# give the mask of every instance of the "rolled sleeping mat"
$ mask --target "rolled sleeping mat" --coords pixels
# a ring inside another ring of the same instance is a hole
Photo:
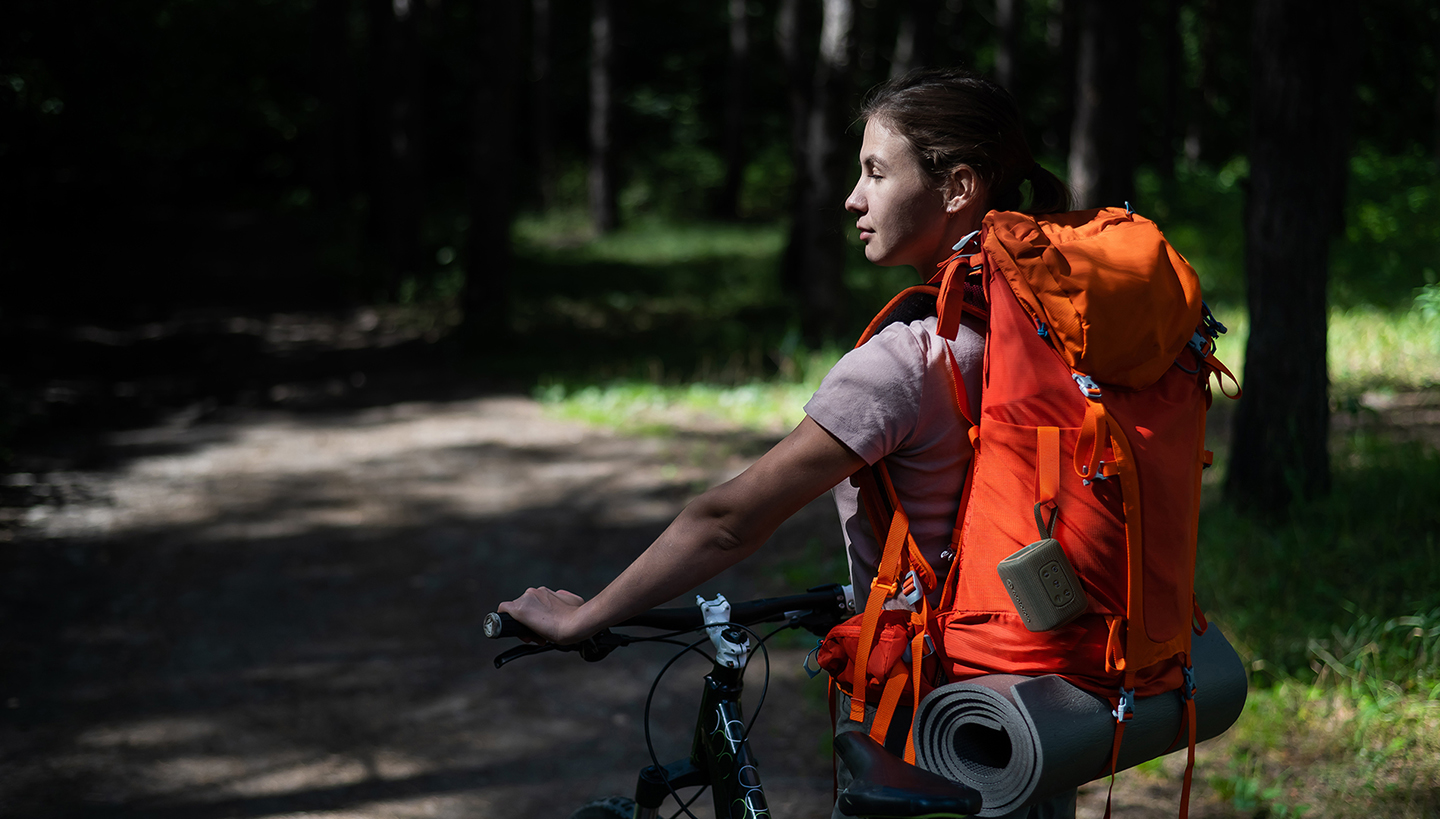
[[[916,765],[977,789],[982,795],[981,817],[1001,816],[1109,774],[1109,761],[1116,723],[1111,702],[1076,687],[1057,676],[989,675],[939,687],[922,700],[914,721]],[[1217,626],[1211,623],[1205,634],[1193,638],[1191,652],[1196,688],[1197,742],[1220,735],[1236,721],[1246,700],[1247,682],[1244,665]],[[1187,746],[1188,732],[1182,733],[1184,705],[1179,691],[1139,699],[1124,733],[1117,766],[1119,771]]]

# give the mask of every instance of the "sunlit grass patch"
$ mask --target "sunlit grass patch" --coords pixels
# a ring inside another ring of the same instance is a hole
[[[1417,389],[1440,384],[1440,316],[1431,316],[1418,307],[1407,311],[1388,311],[1370,307],[1358,307],[1347,310],[1335,310],[1331,312],[1328,337],[1330,378],[1339,390],[1353,392],[1378,387]]]
[[[536,396],[554,415],[631,432],[663,434],[685,427],[723,427],[781,434],[793,428],[805,416],[802,408],[841,353],[834,349],[797,355],[781,362],[782,376],[769,380],[755,380],[735,386],[701,383],[670,385],[634,380],[619,381],[603,385],[568,386],[556,383],[537,388]]]
[[[1251,691],[1244,714],[1227,736],[1228,763],[1209,775],[1209,787],[1244,815],[1351,817],[1378,816],[1416,818],[1435,816],[1440,803],[1440,700],[1434,693],[1390,691],[1379,696],[1346,688],[1307,685],[1291,682]]]

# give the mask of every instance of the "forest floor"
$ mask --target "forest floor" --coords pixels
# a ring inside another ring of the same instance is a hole
[[[774,439],[735,430],[695,427],[667,437],[633,437],[553,419],[529,398],[500,394],[324,410],[242,409],[179,413],[158,424],[105,435],[85,467],[8,475],[9,524],[0,531],[4,665],[0,681],[0,801],[6,815],[41,817],[563,817],[589,798],[632,792],[636,771],[647,763],[642,721],[646,691],[673,648],[636,646],[595,665],[557,654],[526,658],[497,671],[491,661],[505,646],[483,639],[478,625],[495,604],[539,583],[592,594],[656,535],[696,491],[738,473]],[[828,816],[830,768],[823,682],[801,674],[801,639],[773,648],[769,694],[753,740],[775,816]],[[785,525],[760,555],[705,587],[736,599],[787,592],[786,570],[840,544],[834,512],[823,497]],[[702,662],[686,660],[660,683],[651,720],[657,752],[666,761],[686,755]],[[1177,810],[1182,755],[1116,780],[1116,816],[1169,817]],[[1225,770],[1222,740],[1202,746],[1194,816],[1234,815],[1206,786],[1207,772]],[[1102,781],[1081,792],[1080,816],[1100,816],[1107,792]],[[759,689],[759,663],[751,668],[749,706]]]

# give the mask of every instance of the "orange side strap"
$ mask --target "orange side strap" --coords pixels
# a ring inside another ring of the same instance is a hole
[[[1183,779],[1182,791],[1179,815],[1179,819],[1187,819],[1190,795],[1192,783],[1197,740],[1196,715],[1195,700],[1192,696],[1185,700],[1186,710],[1185,718],[1188,724],[1188,742],[1187,761]]]
[[[1053,500],[1058,491],[1060,464],[1059,427],[1037,426],[1037,456],[1036,460],[1037,480],[1036,502],[1042,504]]]
[[[903,670],[888,679],[884,688],[870,732],[870,736],[883,746],[894,714],[897,709],[899,700],[906,690],[910,675],[907,671]]]
[[[852,684],[851,719],[858,722],[863,722],[866,691],[865,676],[877,624],[885,601],[895,594],[898,588],[901,558],[905,551],[906,540],[910,539],[908,518],[903,510],[897,506],[894,510],[877,574],[870,591],[862,620],[854,669],[859,681]]]
[[[962,314],[967,310],[964,301],[964,282],[971,268],[969,262],[957,251],[942,266],[940,291],[937,298],[937,306],[938,320],[936,332],[941,338],[952,340],[956,338]]]
[[[834,677],[827,674],[827,688],[830,723],[832,730],[832,745],[837,727],[837,685]],[[838,799],[838,764],[836,754],[832,752],[832,802]]]
[[[944,348],[947,355],[947,370],[951,387],[952,398],[956,409],[960,417],[969,424],[972,430],[977,427],[977,422],[972,416],[971,408],[966,387],[953,351],[949,344],[945,344]]]
[[[1109,433],[1109,425],[1104,406],[1099,400],[1088,400],[1074,456],[1074,471],[1084,480],[1093,480],[1099,472],[1100,455]]]
[[[1238,380],[1224,364],[1218,360],[1212,352],[1203,361],[1216,373],[1217,381],[1223,394],[1232,399],[1238,399],[1244,393]],[[1223,376],[1228,377],[1235,387],[1235,392],[1232,396],[1225,388],[1225,384]]]
[[[1110,819],[1112,806],[1113,788],[1118,766],[1118,758],[1127,721],[1133,717],[1133,713],[1126,712],[1126,704],[1123,698],[1127,693],[1133,698],[1136,675],[1134,671],[1128,671],[1124,674],[1121,688],[1122,692],[1122,698],[1116,700],[1116,708],[1114,713],[1117,721],[1113,739],[1110,760],[1110,779],[1104,815],[1105,819]]]
[[[917,627],[917,632],[911,642],[912,667],[910,674],[912,686],[912,723],[915,714],[918,710],[921,699],[922,667],[925,654],[925,641],[927,634],[925,627],[929,619],[928,604],[924,604],[920,612],[912,614],[912,624]],[[915,754],[912,725],[912,730],[908,731],[904,752],[904,760],[911,765],[915,764]]]

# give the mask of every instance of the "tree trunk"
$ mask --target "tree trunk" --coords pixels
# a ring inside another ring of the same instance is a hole
[[[853,0],[825,0],[819,52],[807,94],[792,87],[791,93],[793,154],[795,175],[790,236],[785,256],[785,281],[800,297],[802,326],[807,341],[815,345],[838,337],[845,325],[848,301],[843,279],[845,256],[843,193],[840,185],[849,162],[840,152],[840,138],[846,127],[844,100],[848,90],[852,57]],[[794,0],[785,0],[778,19],[779,37],[792,81],[803,82],[804,72],[798,57],[798,27]]]
[[[417,0],[376,0],[372,8],[379,49],[378,69],[380,158],[378,188],[371,202],[372,227],[383,245],[390,295],[396,295],[404,278],[418,274],[422,265],[420,228],[424,207],[424,139],[421,106],[424,95],[424,70],[420,46],[419,17],[424,5]]]
[[[611,0],[593,0],[589,86],[590,111],[589,116],[590,164],[588,183],[589,203],[591,218],[596,231],[602,233],[613,230],[618,222],[612,148],[613,126],[612,76],[614,41]]]
[[[1077,87],[1080,0],[1051,0],[1050,15],[1047,25],[1047,42],[1059,71],[1055,79],[1061,98],[1045,136],[1045,145],[1060,156],[1068,157],[1071,153],[1072,133],[1078,95]]]
[[[895,78],[915,69],[933,65],[935,60],[936,38],[939,29],[939,0],[909,0],[902,8],[891,65],[890,77]]]
[[[729,20],[730,58],[727,71],[724,144],[726,176],[716,204],[715,213],[722,218],[737,218],[739,214],[739,198],[744,175],[746,157],[744,148],[746,95],[746,82],[749,58],[749,40],[746,0],[728,0]]]
[[[557,180],[555,154],[554,113],[551,101],[551,0],[533,0],[532,19],[531,87],[530,96],[532,132],[538,179],[538,185],[542,207],[547,210],[555,205]]]
[[[1162,109],[1161,155],[1157,170],[1164,179],[1174,179],[1177,152],[1176,147],[1180,126],[1180,115],[1183,90],[1183,66],[1184,54],[1180,28],[1180,8],[1183,0],[1165,0],[1163,20],[1163,35],[1165,39],[1165,96]]]
[[[1069,180],[1080,208],[1119,206],[1134,200],[1134,179],[1138,121],[1136,111],[1138,93],[1134,47],[1139,37],[1135,0],[1081,0],[1079,41],[1077,51],[1077,80],[1069,162]]]
[[[1247,291],[1250,327],[1244,374],[1245,392],[1234,421],[1231,463],[1224,490],[1231,502],[1254,511],[1275,515],[1297,498],[1321,495],[1329,488],[1327,372],[1326,368],[1328,251],[1337,197],[1343,197],[1352,78],[1346,64],[1349,28],[1344,0],[1261,0],[1256,7],[1251,47],[1250,182],[1246,219]]]
[[[315,133],[308,152],[309,176],[315,200],[319,207],[327,211],[339,210],[356,191],[355,176],[360,164],[360,145],[356,144],[355,134],[365,132],[356,127],[356,93],[353,80],[355,72],[347,34],[350,0],[318,0],[314,12],[310,66],[312,89],[318,105]]]
[[[1196,90],[1191,98],[1184,149],[1187,164],[1193,167],[1206,156],[1209,148],[1210,119],[1219,95],[1216,85],[1218,50],[1218,11],[1215,0],[1200,0],[1198,10],[1199,66]]]
[[[511,229],[513,217],[513,156],[518,148],[515,127],[520,70],[521,4],[512,2],[492,3],[489,12],[478,21],[472,120],[473,130],[468,185],[470,227],[467,235],[466,276],[463,297],[465,336],[478,342],[492,342],[506,337],[510,327],[510,282],[513,264]]]
[[[995,79],[1000,85],[1013,93],[1015,89],[1018,61],[1017,45],[1018,37],[1020,6],[1018,0],[996,0],[995,11],[997,34],[995,61]]]

